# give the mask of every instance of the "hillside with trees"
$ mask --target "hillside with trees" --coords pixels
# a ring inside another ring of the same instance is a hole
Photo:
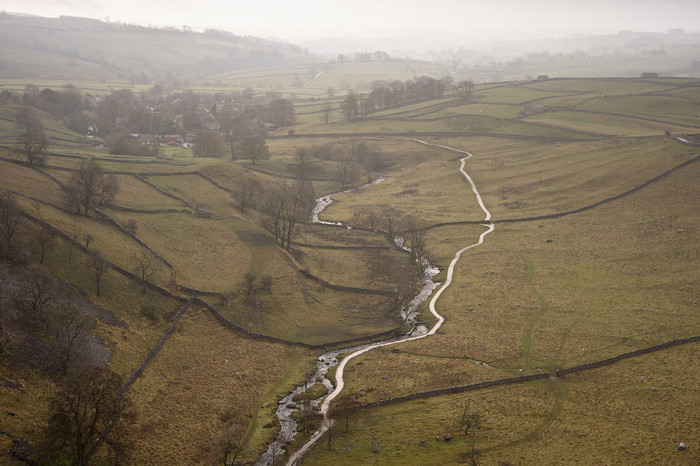
[[[225,74],[183,88],[164,81],[134,86],[116,80],[95,91],[93,82],[51,84],[18,79],[0,93],[0,406],[0,453],[7,464],[254,464],[283,464],[319,431],[323,436],[305,452],[304,464],[552,464],[573,458],[585,464],[626,463],[633,460],[663,464],[698,464],[697,386],[699,337],[697,257],[700,250],[699,185],[700,81],[687,78],[546,78],[476,84],[468,75],[448,76],[438,64],[394,61],[352,61],[315,73],[296,67]]]
[[[229,32],[212,29],[197,33],[185,26],[181,29],[148,27],[106,22],[92,19],[73,17],[48,18],[14,15],[2,12],[0,16],[0,41],[3,45],[0,51],[0,78],[57,79],[67,80],[84,79],[87,75],[93,79],[125,79],[138,84],[145,84],[157,81],[199,77],[230,70],[286,66],[314,62],[313,57],[302,47],[251,37],[237,36]]]

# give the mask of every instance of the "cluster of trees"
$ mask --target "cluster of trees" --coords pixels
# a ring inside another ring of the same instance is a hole
[[[292,185],[285,183],[279,188],[274,188],[267,191],[263,199],[262,210],[268,217],[265,226],[274,236],[276,240],[280,242],[280,246],[288,250],[291,242],[295,235],[296,226],[308,219],[315,204],[315,196],[313,186],[309,183],[300,181]]]
[[[269,158],[269,152],[264,139],[268,130],[268,125],[288,126],[296,123],[296,115],[292,102],[286,99],[275,98],[268,104],[247,105],[243,107],[237,106],[232,102],[226,103],[220,108],[216,107],[212,113],[219,127],[218,131],[202,130],[198,132],[193,142],[194,157],[206,157],[244,159],[251,160],[254,165],[257,161]]]
[[[93,338],[95,319],[84,307],[87,303],[76,297],[67,285],[55,278],[43,264],[46,253],[54,247],[56,238],[53,230],[29,221],[22,214],[20,206],[11,194],[6,193],[0,197],[0,234],[3,240],[0,246],[4,257],[14,263],[8,277],[0,288],[0,354],[5,354],[52,377],[56,385],[55,393],[50,400],[46,424],[31,452],[32,459],[44,464],[89,464],[99,457],[99,462],[119,463],[127,458],[130,443],[127,439],[127,428],[133,417],[128,401],[122,393],[123,382],[120,376],[105,368]],[[98,296],[102,277],[109,264],[97,254],[92,254],[81,266],[95,277]],[[23,447],[17,455],[29,460],[30,449]],[[41,204],[35,203],[36,216],[42,217]],[[86,246],[92,239],[91,235],[85,235]],[[73,243],[68,243],[71,253]]]
[[[380,230],[385,232],[396,242],[397,246],[406,248],[410,250],[412,259],[417,261],[428,254],[426,247],[425,232],[420,229],[418,219],[414,216],[406,214],[400,210],[386,206],[381,208],[372,208],[370,207],[362,208],[354,212],[353,217],[353,223],[359,226],[375,230]]]
[[[266,120],[267,122],[281,126],[288,126],[296,123],[296,115],[293,103],[286,99],[278,98],[270,102],[268,106],[263,106],[266,116]]]
[[[116,134],[107,136],[105,139],[106,144],[110,147],[110,154],[117,155],[132,155],[146,157],[154,157],[160,155],[160,148],[159,143],[155,141],[142,143],[138,138],[129,137],[122,134]]]
[[[22,211],[13,195],[6,193],[0,197],[0,250],[3,258],[20,263],[27,261],[31,231],[37,232],[30,240],[38,246],[39,256],[39,263],[43,263],[47,252],[54,244],[56,237],[54,230],[40,225],[29,225],[23,216]],[[96,161],[90,159],[81,163],[80,167],[64,186],[64,201],[67,207],[75,210],[76,214],[88,216],[90,209],[111,204],[118,190],[118,185],[116,179],[113,175],[105,173]],[[42,217],[40,203],[35,202],[33,206],[38,218]],[[92,240],[92,236],[88,234],[84,237],[86,249]],[[99,295],[99,275],[97,286]]]
[[[364,118],[379,110],[424,100],[443,97],[448,91],[452,91],[465,100],[472,96],[473,84],[471,80],[461,81],[455,85],[451,77],[447,76],[437,79],[427,76],[421,76],[404,82],[398,81],[374,81],[371,85],[371,91],[367,94],[357,94],[349,91],[340,109],[347,119]]]
[[[25,104],[17,108],[15,123],[16,124],[17,136],[16,144],[18,149],[26,158],[29,164],[35,166],[40,166],[44,165],[46,159],[45,150],[48,140],[44,132],[43,126],[37,113],[33,108]]]
[[[76,213],[87,216],[91,208],[97,208],[111,204],[119,189],[117,181],[114,175],[106,173],[95,159],[89,159],[81,162],[78,170],[74,172],[69,181],[64,185],[64,196],[66,205],[71,208],[75,209]]]
[[[57,90],[49,88],[41,90],[35,85],[29,84],[24,87],[24,92],[20,98],[18,94],[15,99],[16,103],[37,108],[51,115],[55,118],[63,121],[71,128],[75,127],[83,118],[83,112],[86,106],[86,102],[84,98],[74,85],[68,83]]]
[[[56,390],[50,401],[47,421],[39,440],[34,446],[33,458],[47,464],[88,464],[91,458],[99,454],[101,458],[123,459],[128,447],[124,434],[130,414],[121,392],[122,379],[109,370],[99,366],[100,360],[91,342],[96,320],[83,309],[80,299],[75,297],[68,287],[52,276],[48,269],[38,262],[32,262],[36,257],[36,238],[30,238],[33,229],[45,230],[30,223],[19,214],[19,207],[11,196],[5,194],[0,200],[0,215],[3,219],[3,251],[7,257],[8,251],[21,244],[25,255],[13,254],[14,264],[10,277],[0,288],[0,354],[11,354],[12,358],[51,376],[56,384]],[[40,257],[43,262],[45,251],[42,245]],[[30,263],[22,267],[22,262]]]
[[[312,184],[304,181],[298,181],[292,184],[285,182],[280,186],[271,188],[265,191],[259,181],[254,178],[240,180],[233,196],[240,209],[244,212],[249,209],[256,209],[265,214],[266,218],[263,223],[264,228],[271,232],[282,248],[289,249],[292,240],[295,236],[297,225],[309,220],[312,210],[315,205],[315,192]],[[267,285],[263,283],[265,289],[268,290]]]
[[[38,225],[32,225],[25,219],[21,209],[13,195],[5,192],[0,198],[0,256],[9,261],[19,263],[25,263],[30,261],[30,244],[36,244],[39,255],[37,261],[43,265],[46,254],[54,245],[56,237],[54,230]],[[33,205],[37,215],[41,218],[41,205],[37,201]]]
[[[269,159],[270,153],[267,144],[263,138],[254,136],[248,136],[240,138],[232,137],[228,139],[228,143],[220,134],[210,131],[202,131],[197,134],[193,141],[193,157],[200,157],[223,158],[242,159],[249,160],[255,165],[257,161]]]
[[[14,260],[20,253],[24,249],[21,245],[23,238],[24,223],[21,215],[21,211],[14,197],[6,192],[0,199],[0,235],[2,240],[1,249],[4,259]]]
[[[252,136],[248,136],[242,138],[234,143],[232,151],[232,158],[239,159],[248,159],[254,164],[260,160],[266,160],[270,158],[270,154],[269,149],[264,139]]]
[[[135,418],[129,398],[122,392],[123,380],[119,375],[108,369],[92,366],[87,366],[74,371],[61,381],[59,388],[51,400],[48,424],[43,433],[43,438],[38,446],[41,462],[47,464],[122,464],[128,461],[132,443],[130,427]]]
[[[368,182],[384,164],[384,158],[380,146],[362,141],[352,141],[347,143],[332,143],[318,144],[308,147],[300,147],[295,152],[295,156],[299,164],[303,166],[313,158],[321,160],[334,162],[334,179],[339,183],[341,191],[360,181],[364,174]]]
[[[12,327],[24,329],[41,339],[35,343],[45,354],[44,359],[38,363],[42,364],[44,369],[50,372],[66,375],[70,369],[80,366],[85,362],[78,357],[86,353],[83,349],[87,343],[87,339],[94,325],[94,319],[82,313],[78,308],[69,291],[53,278],[49,271],[38,263],[32,263],[24,269],[15,270],[18,292],[15,296],[2,296],[10,301],[5,303],[2,328]]]
[[[134,133],[160,136],[174,134],[196,134],[200,132],[211,132],[218,145],[213,156],[222,157],[236,152],[236,143],[244,137],[266,137],[269,125],[286,126],[296,123],[296,116],[293,103],[275,94],[256,102],[253,90],[249,89],[239,92],[208,94],[189,90],[177,91],[158,83],[146,91],[137,94],[130,89],[115,90],[106,96],[96,96],[80,93],[74,86],[69,84],[58,90],[47,88],[42,90],[31,84],[26,86],[23,94],[10,94],[9,100],[26,108],[34,107],[62,120],[72,130],[83,133],[91,132],[103,136],[112,153],[145,156],[154,156],[159,154],[158,141],[143,142],[128,136]],[[22,110],[22,115],[18,115],[18,147],[26,154],[31,163],[42,162],[36,155],[42,152],[47,142],[35,111]],[[35,135],[32,130],[42,130]],[[212,153],[208,148],[204,153]]]

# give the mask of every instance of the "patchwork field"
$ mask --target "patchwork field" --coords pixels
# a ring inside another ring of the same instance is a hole
[[[126,379],[147,362],[127,392],[137,416],[130,436],[135,464],[211,464],[219,462],[228,431],[243,431],[246,461],[254,461],[280,430],[274,413],[281,398],[311,378],[318,354],[403,328],[397,312],[421,288],[421,272],[408,250],[397,248],[394,239],[416,248],[440,271],[433,279],[443,283],[455,252],[478,241],[485,214],[459,168],[462,157],[495,227],[482,244],[465,252],[455,266],[452,283],[434,304],[446,321],[435,335],[368,351],[345,367],[345,388],[331,404],[332,429],[303,459],[304,464],[502,464],[696,464],[698,460],[698,375],[697,341],[556,378],[553,371],[700,334],[698,256],[700,249],[700,162],[690,139],[698,130],[698,80],[560,79],[478,85],[467,101],[452,94],[379,111],[369,117],[348,120],[337,111],[327,126],[320,121],[320,101],[295,100],[299,123],[275,132],[266,140],[272,157],[257,162],[162,155],[159,159],[108,155],[45,114],[41,117],[51,138],[46,168],[39,172],[13,150],[12,104],[0,105],[0,187],[23,210],[21,234],[24,256],[12,258],[2,242],[6,266],[22,268],[44,255],[43,265],[70,290],[103,310],[92,331],[109,357],[108,367]],[[38,443],[49,411],[49,398],[61,379],[19,361],[17,355],[32,339],[21,340],[13,297],[2,297],[4,352],[0,357],[0,401],[9,414],[0,416],[0,430]],[[287,249],[275,237],[267,195],[275,189],[296,187],[304,180],[318,196],[335,193],[320,218],[343,226],[300,222]],[[84,217],[65,206],[63,189],[88,153],[118,180],[119,190],[112,205]],[[433,72],[432,66],[394,62],[342,64],[322,73],[303,92],[320,99],[329,86]],[[358,141],[377,146],[381,155],[379,167],[352,180],[358,185],[383,173],[387,180],[365,188],[341,193],[337,155]],[[252,82],[291,88],[296,80],[306,81],[321,70],[300,67],[221,74],[193,89],[216,91],[218,86],[244,87]],[[355,409],[364,405],[441,389],[548,372],[544,379]],[[300,163],[295,151],[329,143],[332,156]],[[301,428],[275,464],[281,464],[311,436]],[[260,189],[248,206],[240,208],[239,190],[252,183]],[[430,327],[437,321],[423,301],[419,320]],[[1,451],[8,459],[11,437],[2,437]],[[96,254],[110,262],[101,276]],[[314,378],[314,398],[326,393]],[[343,96],[327,101],[342,105]],[[149,257],[155,265],[143,271]],[[681,441],[690,448],[675,451]]]

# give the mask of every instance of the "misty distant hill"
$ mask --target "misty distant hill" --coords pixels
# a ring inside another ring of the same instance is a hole
[[[156,28],[110,23],[92,19],[72,17],[48,18],[0,13],[0,78],[57,79],[131,79],[136,82],[145,82],[170,76],[185,77],[196,77],[237,69],[294,65],[313,61],[313,57],[302,47],[251,37],[237,36],[228,32],[210,29],[202,33],[172,28]]]
[[[516,79],[526,79],[544,74],[554,77],[637,77],[646,72],[657,73],[661,76],[700,77],[700,34],[676,29],[664,33],[654,32],[626,31],[605,35],[580,34],[542,39],[525,38],[520,39],[471,36],[467,30],[463,36],[446,32],[443,36],[386,37],[381,39],[364,38],[330,37],[304,41],[300,43],[316,54],[332,57],[339,53],[350,55],[354,52],[365,50],[383,50],[393,57],[405,57],[416,60],[436,61],[450,66],[450,72],[469,76],[476,82],[488,82]]]

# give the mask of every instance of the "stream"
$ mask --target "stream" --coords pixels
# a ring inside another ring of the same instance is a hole
[[[342,353],[352,353],[363,350],[368,350],[376,346],[376,342],[347,348],[331,350],[319,356],[316,363],[316,371],[306,383],[297,387],[290,393],[279,401],[276,415],[280,425],[280,431],[275,441],[269,445],[266,451],[256,462],[255,466],[269,466],[274,459],[284,452],[284,447],[295,437],[297,429],[297,423],[292,417],[293,413],[302,410],[294,401],[294,397],[305,392],[312,386],[319,383],[326,387],[328,393],[317,399],[311,401],[311,409],[315,410],[319,408],[320,403],[336,388],[327,376],[329,370],[338,364],[338,355]],[[414,336],[426,334],[429,329],[426,324],[416,323],[420,305],[428,298],[439,284],[431,280],[440,270],[424,261],[424,285],[419,293],[400,311],[399,315],[404,323],[411,325],[412,329],[408,334],[381,341],[385,343],[402,341]],[[342,223],[319,220],[319,214],[333,202],[332,196],[368,188],[386,180],[386,176],[380,174],[375,180],[359,187],[329,194],[316,199],[316,204],[312,211],[312,222],[325,225],[342,226]]]
[[[330,403],[342,390],[344,386],[343,374],[345,366],[349,360],[375,348],[418,339],[434,334],[445,320],[436,312],[434,305],[437,299],[451,282],[454,267],[463,252],[482,243],[485,236],[494,229],[494,225],[489,222],[491,215],[485,207],[473,181],[464,170],[465,161],[473,155],[468,152],[413,139],[417,143],[434,146],[468,155],[461,159],[460,171],[470,184],[485,215],[484,224],[488,229],[480,235],[478,242],[460,249],[455,255],[449,267],[446,282],[435,294],[430,303],[430,310],[439,321],[430,329],[426,324],[417,322],[420,305],[430,297],[440,284],[431,280],[440,271],[422,258],[425,274],[423,278],[424,285],[421,290],[400,313],[400,318],[413,329],[409,333],[378,342],[374,342],[347,348],[332,350],[322,354],[317,358],[316,371],[306,383],[297,387],[289,394],[280,400],[276,412],[280,425],[280,431],[276,440],[269,445],[266,451],[256,462],[255,466],[267,466],[272,464],[276,458],[284,452],[284,448],[296,435],[297,423],[292,417],[292,413],[300,411],[301,407],[294,402],[293,398],[319,382],[327,388],[327,394],[311,402],[311,410],[319,409],[324,419],[323,424],[300,449],[291,456],[287,463],[288,466],[295,465],[307,450],[311,448],[331,426],[333,421],[328,416]],[[312,222],[321,224],[342,226],[342,223],[321,221],[318,216],[332,202],[333,193],[317,199],[312,214]],[[328,370],[337,365],[335,386],[327,377]],[[382,175],[372,182],[364,185],[356,189],[364,189],[384,181],[386,177]],[[339,363],[338,355],[348,353]],[[354,191],[348,190],[342,193]]]

